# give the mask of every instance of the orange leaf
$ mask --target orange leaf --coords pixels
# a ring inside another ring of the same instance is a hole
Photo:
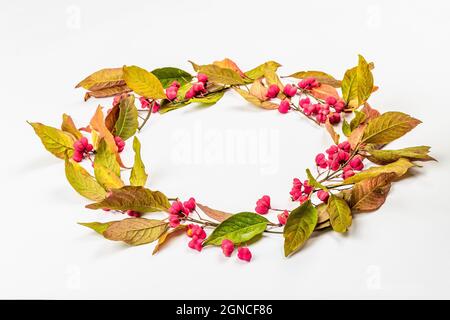
[[[160,252],[161,247],[167,243],[167,241],[175,236],[180,235],[187,229],[187,225],[179,225],[179,226],[175,228],[165,232],[158,240],[158,242],[154,249],[151,255],[155,255],[159,250]]]
[[[263,84],[261,80],[260,81],[259,79],[254,81],[250,88],[249,93],[254,96],[263,101],[268,99],[266,95],[268,90]]]
[[[214,61],[213,64],[220,67],[230,69],[240,74],[241,77],[245,77],[245,75],[243,71],[239,68],[235,62],[228,58],[226,58],[220,61]]]
[[[330,135],[333,141],[336,145],[339,143],[339,138],[340,138],[339,134],[336,133],[333,126],[330,122],[328,118],[327,119],[325,123],[325,127],[327,131]]]
[[[340,99],[339,95],[337,91],[333,86],[326,84],[321,84],[319,87],[315,88],[314,87],[311,91],[314,97],[320,99],[324,100],[330,96],[332,96],[339,100]]]

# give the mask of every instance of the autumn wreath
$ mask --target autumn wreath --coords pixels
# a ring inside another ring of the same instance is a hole
[[[122,241],[131,245],[140,245],[158,241],[153,253],[161,249],[168,238],[184,234],[190,237],[188,247],[200,251],[206,246],[221,246],[224,256],[231,256],[236,246],[240,260],[250,261],[252,255],[247,246],[250,240],[264,233],[278,233],[284,235],[284,254],[288,256],[300,249],[314,231],[330,230],[346,232],[352,223],[352,213],[376,210],[384,203],[393,182],[397,180],[419,161],[434,160],[428,155],[430,146],[418,146],[395,150],[385,150],[384,146],[407,133],[419,124],[419,120],[400,112],[387,112],[381,114],[367,103],[368,98],[377,88],[374,84],[372,72],[374,66],[359,55],[358,65],[346,71],[341,81],[321,71],[301,71],[281,78],[276,74],[280,64],[271,60],[245,73],[229,58],[206,65],[191,63],[196,73],[195,77],[182,69],[170,67],[156,69],[150,72],[136,66],[103,69],[90,75],[77,85],[88,90],[84,99],[114,97],[112,107],[106,111],[99,106],[87,126],[80,128],[75,125],[71,117],[65,114],[60,129],[37,123],[30,123],[48,151],[65,161],[65,173],[70,185],[81,195],[95,202],[87,205],[88,209],[99,209],[127,214],[130,218],[104,223],[97,222],[79,223],[94,230],[109,240]],[[292,201],[299,201],[299,206],[291,211],[272,207],[270,197],[265,195],[257,201],[255,211],[232,214],[212,209],[197,203],[193,197],[183,202],[177,198],[168,198],[163,192],[146,189],[147,175],[140,153],[141,145],[135,134],[143,128],[153,112],[161,114],[196,103],[211,105],[217,103],[227,90],[233,90],[253,105],[270,110],[278,109],[280,113],[296,112],[327,129],[334,143],[322,153],[316,155],[314,171],[306,169],[305,179],[294,178],[290,196]],[[121,160],[120,153],[124,150],[125,141],[133,137],[134,160],[128,185],[121,179],[121,171],[129,169]],[[159,220],[140,217],[150,212],[167,212],[167,218]],[[277,211],[277,221],[271,221],[263,216],[270,211]],[[135,93],[139,96],[140,106],[136,108]],[[340,141],[340,135],[345,135],[345,141]]]

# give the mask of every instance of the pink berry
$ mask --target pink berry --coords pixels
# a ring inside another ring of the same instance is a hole
[[[177,200],[172,203],[170,208],[169,209],[169,213],[173,215],[187,215],[189,214],[189,210],[186,209],[181,201]]]
[[[316,118],[317,122],[321,123],[325,123],[327,119],[327,116],[324,114],[320,113],[316,115]]]
[[[118,149],[118,151],[119,153],[123,151],[125,146],[125,143],[121,137],[117,136],[115,137],[114,138],[115,142]]]
[[[73,154],[72,159],[77,162],[81,162],[83,159],[83,153],[78,152],[80,151],[75,150]]]
[[[288,99],[283,99],[285,100],[282,100],[278,108],[278,111],[283,114],[287,113],[290,109],[290,103]]]
[[[305,180],[303,183],[303,193],[307,195],[308,195],[313,191],[314,187],[309,184],[308,180]]]
[[[345,179],[346,179],[354,175],[355,175],[354,171],[350,169],[345,171],[344,171],[342,176],[344,180]]]
[[[305,194],[303,195],[298,199],[301,204],[305,202],[309,199],[309,195]]]
[[[88,144],[88,139],[85,137],[83,137],[79,140],[83,146],[86,147]]]
[[[169,223],[170,227],[175,228],[179,226],[180,225],[180,221],[178,215],[172,215],[172,213],[169,217]]]
[[[272,99],[272,98],[276,98],[280,91],[280,88],[275,84],[271,84],[273,85],[270,85],[266,94],[266,97]]]
[[[265,195],[257,201],[255,211],[259,214],[267,214],[270,208],[270,197],[267,195]]]
[[[166,95],[167,99],[172,101],[172,100],[176,99],[178,91],[178,88],[176,87],[170,87],[166,89]]]
[[[221,246],[223,253],[226,257],[230,257],[232,253],[234,250],[234,246],[233,242],[227,239],[224,239],[221,244]]]
[[[310,90],[319,86],[320,85],[315,78],[307,78],[302,80],[298,83],[298,85],[299,87],[306,90]]]
[[[173,87],[180,88],[181,85],[180,84],[178,81],[174,80],[170,85],[170,87]]]
[[[335,112],[337,113],[334,113],[330,114],[328,118],[330,123],[331,124],[337,124],[341,121],[341,117],[339,113]]]
[[[315,158],[316,165],[319,167],[323,169],[328,167],[327,159],[323,153],[319,153]]]
[[[184,202],[183,204],[186,209],[190,212],[194,211],[196,207],[196,203],[195,199],[191,197],[189,200]]]
[[[194,90],[192,86],[186,93],[185,95],[185,99],[192,99],[196,95]]]
[[[364,166],[364,165],[360,157],[354,157],[349,163],[350,167],[354,170],[359,171],[363,170]]]
[[[342,101],[338,101],[334,106],[335,111],[338,113],[342,112],[343,111],[345,107],[345,103]]]
[[[189,237],[196,237],[199,239],[205,239],[206,237],[206,233],[202,227],[198,225],[194,224],[190,224],[189,226],[188,224],[188,228],[186,232]]]
[[[338,148],[336,145],[333,145],[329,147],[326,151],[326,152],[329,156],[329,158],[330,160],[330,156],[331,156],[337,153],[339,149]]]
[[[160,108],[160,104],[157,102],[155,101],[153,102],[152,113],[156,113],[158,112]]]
[[[245,261],[250,262],[252,255],[250,251],[247,247],[242,247],[238,248],[238,258]]]
[[[295,96],[296,92],[297,92],[297,88],[296,87],[291,85],[292,84],[288,84],[284,87],[283,92],[287,97],[291,97]]]
[[[343,150],[339,150],[337,154],[337,159],[341,164],[346,162],[350,158],[350,154],[347,152]]]
[[[347,141],[345,141],[343,142],[339,144],[338,143],[338,148],[346,152],[350,152],[351,148],[351,146],[349,142]]]
[[[141,104],[141,108],[146,109],[144,108],[149,108],[150,106],[150,102],[146,98],[141,96],[139,99],[139,100]]]
[[[87,144],[86,149],[85,147],[85,152],[91,152],[93,149],[93,145],[91,144]]]
[[[329,197],[329,193],[323,190],[319,190],[317,194],[318,197],[321,201],[325,203],[327,202]]]
[[[339,161],[337,160],[337,156],[335,156],[333,160],[328,160],[328,165],[330,169],[330,170],[335,171],[337,171],[339,169],[340,165]]]
[[[204,85],[204,83],[202,82],[198,82],[194,84],[193,87],[192,87],[195,93],[198,94],[206,92]]]
[[[278,220],[281,225],[285,225],[289,216],[289,212],[286,210],[283,211],[283,212],[277,215]]]
[[[304,99],[300,99],[299,102],[300,107],[304,108],[305,106],[310,104],[310,99],[308,98],[302,98]]]
[[[81,153],[83,153],[85,149],[85,147],[81,142],[81,140],[80,142],[79,140],[74,142],[73,146],[75,150]]]
[[[208,79],[207,75],[202,73],[198,73],[197,76],[197,80],[200,82],[205,83],[209,80]]]
[[[188,244],[189,248],[199,251],[199,252],[202,251],[203,246],[202,245],[203,240],[198,238],[198,237],[194,235],[191,240],[190,240]]]
[[[132,210],[127,210],[126,214],[127,213],[130,217],[140,217],[141,215],[140,213]]]
[[[325,102],[329,105],[333,106],[337,103],[337,99],[335,97],[331,96],[330,96],[328,97],[327,97]]]
[[[291,197],[293,201],[297,201],[302,195],[302,188],[303,184],[302,183],[298,178],[294,178],[293,181],[293,185],[290,192]]]

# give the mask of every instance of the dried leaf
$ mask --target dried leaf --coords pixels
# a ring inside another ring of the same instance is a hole
[[[116,104],[109,110],[105,118],[105,125],[109,131],[113,134],[116,132],[114,132],[115,128],[115,125],[119,117],[120,111],[120,109],[119,104]]]
[[[159,237],[158,242],[155,247],[152,253],[152,255],[154,255],[161,250],[162,247],[167,244],[168,241],[174,237],[178,236],[183,234],[187,228],[187,225],[180,225],[175,228],[171,229],[167,231]]]
[[[278,105],[269,101],[262,101],[248,92],[242,89],[238,88],[234,88],[234,90],[240,94],[243,98],[252,104],[262,108],[264,109],[271,110],[278,109]]]
[[[318,213],[316,208],[312,204],[310,200],[308,200],[299,207],[293,210],[290,214],[284,229],[283,235],[285,239],[284,244],[284,253],[286,257],[299,250],[302,245],[308,240],[315,228],[317,224],[318,218]]]
[[[61,126],[61,130],[65,131],[65,132],[69,133],[74,136],[77,140],[81,139],[83,137],[81,133],[77,128],[74,123],[72,118],[68,115],[64,113],[62,117],[63,117],[63,120]]]
[[[95,91],[116,86],[121,86],[125,84],[122,68],[105,68],[107,69],[102,69],[90,75],[83,80],[78,84],[77,83],[76,88],[82,87],[88,90]]]
[[[336,133],[336,132],[332,124],[330,123],[328,117],[325,123],[325,127],[330,136],[335,144],[337,144],[339,143],[340,135]]]
[[[244,212],[235,214],[230,217],[219,224],[204,242],[203,245],[213,245],[220,246],[223,240],[227,239],[238,245],[239,244],[244,243],[263,233],[267,226],[268,220],[260,215],[249,212]]]
[[[318,225],[323,223],[329,220],[330,218],[330,216],[328,212],[327,204],[323,203],[321,203],[316,207],[318,214],[318,219],[317,223]]]
[[[254,96],[258,98],[260,101],[264,101],[268,99],[266,95],[268,91],[268,89],[263,85],[262,81],[258,79],[253,82],[250,88],[249,93]]]
[[[391,186],[391,181],[396,177],[396,173],[384,173],[372,178],[366,179],[356,183],[352,189],[350,204],[353,210],[362,211],[370,211],[375,210],[382,206],[385,201]]]
[[[387,112],[369,121],[362,138],[362,143],[386,144],[391,142],[402,136],[417,126],[421,121],[401,112]]]
[[[161,83],[157,77],[151,73],[144,69],[136,66],[123,66],[123,76],[126,83],[128,87],[138,94],[147,98],[156,99],[162,99],[166,97],[164,89]]]
[[[379,115],[380,117],[380,112],[377,110],[373,108],[366,102],[361,110],[366,116],[365,122],[369,122],[368,121],[378,117]]]
[[[91,200],[96,201],[100,201],[104,199],[106,195],[106,191],[82,166],[75,162],[66,158],[65,163],[65,171],[66,177],[69,182],[74,189],[81,195]]]
[[[72,157],[74,150],[73,146],[75,139],[72,135],[58,129],[38,123],[34,123],[28,122],[33,128],[35,132],[41,140],[42,143],[47,150],[57,157],[63,159],[67,156]]]
[[[226,58],[220,61],[214,61],[213,64],[219,67],[232,70],[237,73],[242,77],[245,77],[245,75],[235,62],[228,58]]]
[[[336,99],[340,99],[339,95],[337,91],[333,86],[325,84],[321,84],[320,86],[311,90],[312,95],[316,98],[324,100],[331,96],[335,97]]]
[[[328,200],[328,205],[327,210],[330,216],[330,220],[333,230],[341,233],[346,232],[352,223],[352,218],[351,211],[349,206],[345,200],[332,194],[331,194]]]
[[[221,222],[227,219],[232,216],[232,214],[217,210],[211,208],[207,206],[197,203],[197,206],[209,217],[219,222]]]
[[[147,219],[143,218],[128,218],[111,224],[103,233],[103,236],[107,239],[115,241],[122,241],[128,244],[135,246],[150,243],[157,240],[161,235],[165,233],[168,228],[168,223],[160,220]]]
[[[324,72],[318,71],[301,71],[292,74],[286,77],[291,77],[299,79],[311,78],[310,77],[314,78],[322,84],[324,84],[332,86],[338,89],[341,85],[341,81],[340,81],[336,79],[332,76]]]
[[[110,97],[133,91],[129,88],[129,87],[124,84],[125,85],[116,86],[102,89],[94,91],[87,91],[84,97],[84,101],[86,101],[90,98],[92,97],[97,98],[103,98]]]
[[[137,137],[135,135],[133,142],[133,149],[135,153],[134,162],[130,177],[130,184],[133,186],[145,186],[145,185],[147,181],[148,175],[145,171],[145,166],[141,158],[141,145]]]
[[[364,125],[361,125],[352,131],[348,137],[348,141],[350,144],[352,149],[356,149],[357,145],[360,143],[361,143],[363,135],[365,131],[367,125],[366,124],[362,124]]]
[[[383,166],[379,166],[371,167],[368,169],[360,172],[351,177],[344,180],[344,184],[350,184],[362,181],[362,180],[378,176],[384,173],[395,173],[397,177],[404,175],[410,168],[416,166],[407,159],[401,158],[396,161],[392,163]]]
[[[204,65],[199,67],[198,72],[203,73],[207,75],[210,82],[227,85],[237,85],[245,83],[244,79],[240,76],[240,74],[228,68],[223,68],[216,65],[213,64],[209,65]]]
[[[106,126],[104,121],[102,109],[99,105],[96,111],[90,122],[90,125],[94,130],[98,132],[99,138],[100,138],[104,139],[106,143],[109,147],[115,153],[117,153],[117,147],[113,136]]]
[[[114,210],[131,210],[142,213],[163,211],[167,211],[170,206],[170,204],[166,196],[162,193],[158,191],[152,191],[143,187],[133,186],[126,186],[119,189],[115,189],[111,190],[106,198],[102,201],[87,205],[86,208],[93,209],[97,209],[108,208]]]

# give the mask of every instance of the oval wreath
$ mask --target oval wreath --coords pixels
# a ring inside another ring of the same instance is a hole
[[[93,201],[86,208],[125,213],[131,217],[117,221],[79,223],[94,230],[109,240],[122,241],[130,245],[140,245],[157,241],[154,253],[160,250],[169,238],[185,234],[190,238],[187,246],[199,252],[206,246],[220,246],[225,256],[229,257],[237,248],[237,258],[250,262],[252,254],[247,245],[252,239],[265,233],[278,233],[284,236],[284,254],[288,256],[299,250],[313,233],[328,230],[344,233],[351,227],[353,213],[376,210],[384,203],[392,184],[414,166],[415,161],[435,160],[429,155],[429,146],[418,146],[395,150],[384,150],[385,145],[401,137],[418,125],[419,120],[400,112],[381,113],[366,103],[371,94],[379,88],[374,85],[372,71],[374,64],[359,56],[358,65],[346,71],[341,81],[322,71],[301,71],[281,78],[277,74],[280,63],[271,60],[244,73],[230,58],[204,65],[192,64],[195,76],[183,70],[171,67],[159,68],[150,72],[136,66],[103,69],[88,76],[76,86],[88,89],[84,99],[114,97],[112,107],[106,111],[99,105],[87,127],[78,128],[70,116],[64,114],[60,129],[37,123],[30,123],[48,151],[65,161],[65,174],[71,186],[81,195]],[[143,129],[153,112],[161,114],[195,103],[210,105],[217,103],[227,90],[233,90],[253,105],[269,110],[277,110],[281,113],[296,112],[328,130],[334,144],[315,157],[315,169],[307,169],[303,179],[294,178],[290,194],[292,201],[299,201],[299,206],[291,211],[272,207],[268,194],[257,200],[254,212],[226,213],[198,203],[192,198],[184,201],[144,187],[148,177],[140,153],[141,145],[135,133]],[[121,160],[120,154],[131,137],[133,137],[134,162],[128,184],[121,179],[121,171],[128,169]],[[167,212],[167,218],[160,220],[140,217],[151,212]],[[277,221],[271,221],[264,216],[270,211],[277,211]],[[136,107],[135,94],[139,96],[140,107]],[[342,134],[336,133],[338,125]],[[375,164],[368,167],[368,162]]]

